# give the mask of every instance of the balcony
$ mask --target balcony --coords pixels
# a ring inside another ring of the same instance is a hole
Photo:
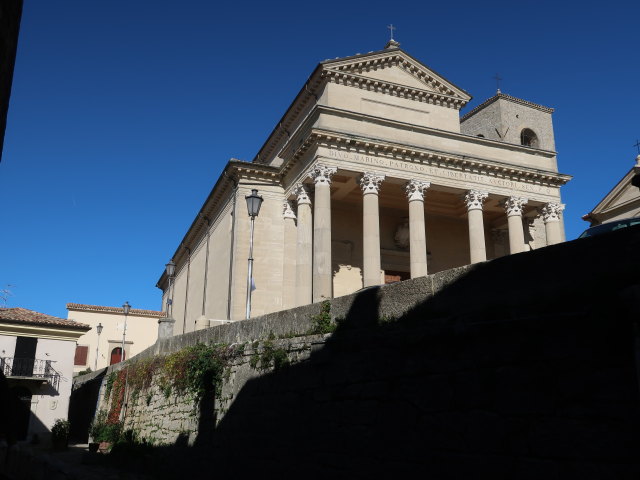
[[[49,383],[57,392],[60,379],[60,373],[55,370],[52,366],[53,361],[49,360],[43,360],[28,358],[0,357],[0,367],[6,378],[18,380],[32,381],[44,383]]]

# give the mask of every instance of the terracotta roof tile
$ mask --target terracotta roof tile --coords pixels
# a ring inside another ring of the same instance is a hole
[[[93,305],[69,303],[65,306],[69,310],[87,311],[94,312],[123,314],[123,307],[117,307]],[[136,309],[132,308],[129,313],[129,315],[134,315],[154,317],[160,318],[165,316],[165,312],[152,310]]]
[[[13,308],[0,308],[0,322],[23,323],[27,324],[51,326],[88,330],[92,327],[88,325],[65,319],[18,307]]]

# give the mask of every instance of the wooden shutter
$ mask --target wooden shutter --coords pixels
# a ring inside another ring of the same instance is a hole
[[[88,350],[88,346],[83,346],[77,345],[76,348],[74,360],[74,365],[79,366],[85,366],[87,363]]]

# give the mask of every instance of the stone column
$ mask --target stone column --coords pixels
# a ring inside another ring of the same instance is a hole
[[[313,235],[313,303],[332,298],[332,267],[331,244],[331,209],[330,186],[332,176],[338,168],[316,163],[308,176],[313,179],[315,184]]]
[[[429,188],[431,184],[429,182],[417,180],[410,180],[405,186],[405,190],[409,204],[409,222],[410,244],[410,270],[411,278],[415,278],[427,275],[428,271],[427,262],[426,235],[424,208],[424,191]]]
[[[311,202],[306,187],[302,184],[298,184],[293,192],[297,197],[297,228],[296,251],[296,270],[295,274],[296,282],[296,306],[306,305],[312,303],[312,265],[313,253],[312,248],[313,228],[311,206]]]
[[[297,306],[296,295],[296,274],[297,276],[296,267],[296,256],[290,253],[297,250],[296,216],[289,201],[285,200],[283,204],[284,238],[284,243],[283,276],[282,308],[287,309]]]
[[[547,203],[539,210],[542,215],[545,226],[547,245],[551,245],[559,243],[562,241],[562,237],[560,225],[560,212],[565,209],[565,205],[557,203]]]
[[[464,199],[468,212],[468,223],[470,251],[470,264],[486,261],[486,252],[485,237],[482,206],[489,193],[475,190],[471,190],[466,193]]]
[[[511,254],[519,253],[525,251],[524,232],[522,221],[522,214],[524,205],[528,202],[527,198],[513,196],[508,198],[502,202],[508,218],[509,244]]]
[[[360,183],[363,193],[363,282],[365,287],[381,284],[381,267],[380,234],[378,195],[381,182],[384,180],[384,175],[371,172],[365,172],[360,179]]]

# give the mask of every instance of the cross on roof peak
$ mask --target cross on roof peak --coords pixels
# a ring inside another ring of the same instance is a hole
[[[496,73],[494,77],[491,77],[496,80],[497,93],[501,93],[500,86],[500,81],[504,79],[497,74],[499,73]]]
[[[388,42],[385,47],[385,49],[394,48],[400,47],[400,43],[396,41],[393,37],[394,30],[398,29],[392,24],[391,24],[386,27],[390,30],[390,38]]]

